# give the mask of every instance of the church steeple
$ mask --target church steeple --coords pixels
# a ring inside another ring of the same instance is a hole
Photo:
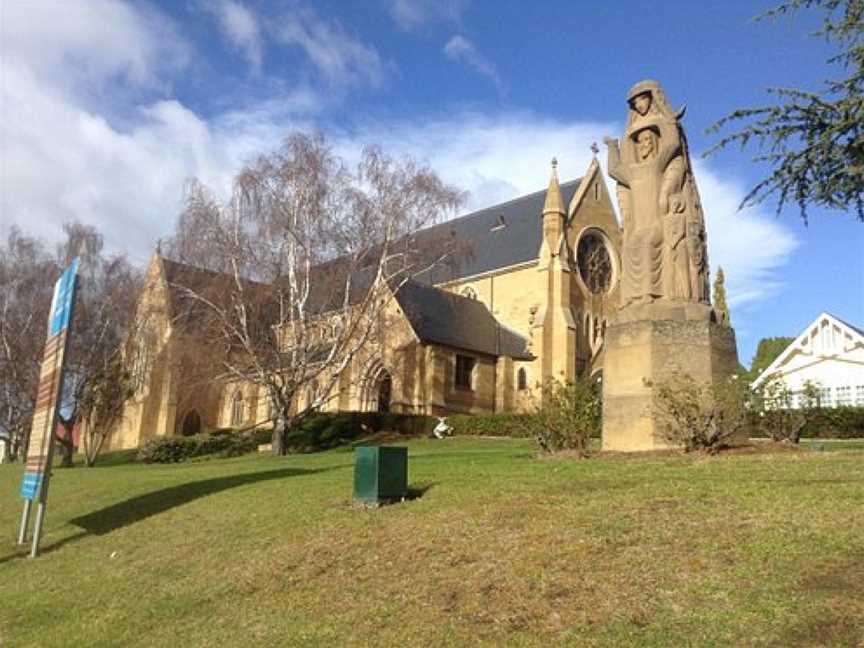
[[[557,170],[557,159],[553,157],[551,164],[552,166],[552,171],[546,195],[543,211],[543,215],[552,214],[556,214],[564,216],[566,213],[560,187]]]

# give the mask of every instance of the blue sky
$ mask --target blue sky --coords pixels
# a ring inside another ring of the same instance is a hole
[[[559,159],[562,180],[580,176],[590,163],[590,143],[621,132],[625,111],[624,92],[645,76],[660,79],[673,105],[689,105],[685,119],[708,223],[711,265],[724,265],[741,360],[747,365],[761,336],[795,335],[823,309],[860,325],[864,323],[864,226],[848,214],[814,210],[807,228],[792,207],[776,218],[772,203],[737,213],[737,203],[763,171],[749,160],[756,151],[729,150],[703,161],[700,156],[717,138],[704,132],[711,123],[737,107],[764,103],[766,86],[818,87],[820,80],[837,72],[825,63],[832,50],[810,34],[818,25],[815,13],[775,22],[752,23],[751,19],[775,2],[485,2],[462,0],[283,1],[195,0],[124,2],[117,0],[7,0],[0,4],[0,218],[48,239],[58,239],[62,222],[75,218],[101,226],[111,246],[143,264],[158,238],[170,234],[187,178],[198,177],[219,192],[226,192],[233,173],[257,152],[271,150],[290,129],[324,130],[338,151],[350,159],[364,143],[379,143],[392,153],[413,155],[429,162],[445,178],[470,192],[466,211],[545,187],[552,155]]]

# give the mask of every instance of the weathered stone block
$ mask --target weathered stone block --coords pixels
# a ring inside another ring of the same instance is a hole
[[[659,435],[653,403],[653,384],[686,374],[698,381],[723,381],[733,374],[738,364],[734,330],[700,315],[692,319],[687,318],[626,321],[611,324],[607,330],[603,384],[603,451],[639,451],[669,447]]]

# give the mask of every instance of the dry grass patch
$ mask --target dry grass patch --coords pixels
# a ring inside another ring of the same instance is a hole
[[[459,439],[409,441],[410,483],[426,488],[421,498],[373,511],[351,507],[351,453],[347,450],[284,458],[250,457],[165,467],[125,465],[99,469],[57,471],[44,558],[23,560],[9,540],[0,544],[0,598],[21,602],[0,612],[0,637],[15,645],[297,645],[634,645],[793,645],[819,633],[819,619],[836,619],[838,645],[854,636],[860,626],[839,620],[861,618],[861,574],[853,571],[864,537],[864,451],[744,454],[708,458],[669,454],[631,459],[537,460],[528,441]],[[0,475],[0,523],[13,532],[17,518],[16,471],[3,466]]]

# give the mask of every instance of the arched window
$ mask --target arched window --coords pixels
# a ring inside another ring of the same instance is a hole
[[[317,409],[321,404],[316,404],[319,394],[319,384],[317,379],[313,379],[306,389],[306,408]]]
[[[522,391],[527,390],[527,374],[526,369],[523,367],[518,370],[517,375],[517,390]]]
[[[242,425],[246,420],[246,405],[242,390],[237,389],[232,400],[231,419],[231,425],[236,427]]]
[[[151,369],[152,361],[149,342],[143,336],[137,338],[134,342],[132,353],[133,354],[131,372],[133,390],[137,392],[142,391],[147,383]]]

